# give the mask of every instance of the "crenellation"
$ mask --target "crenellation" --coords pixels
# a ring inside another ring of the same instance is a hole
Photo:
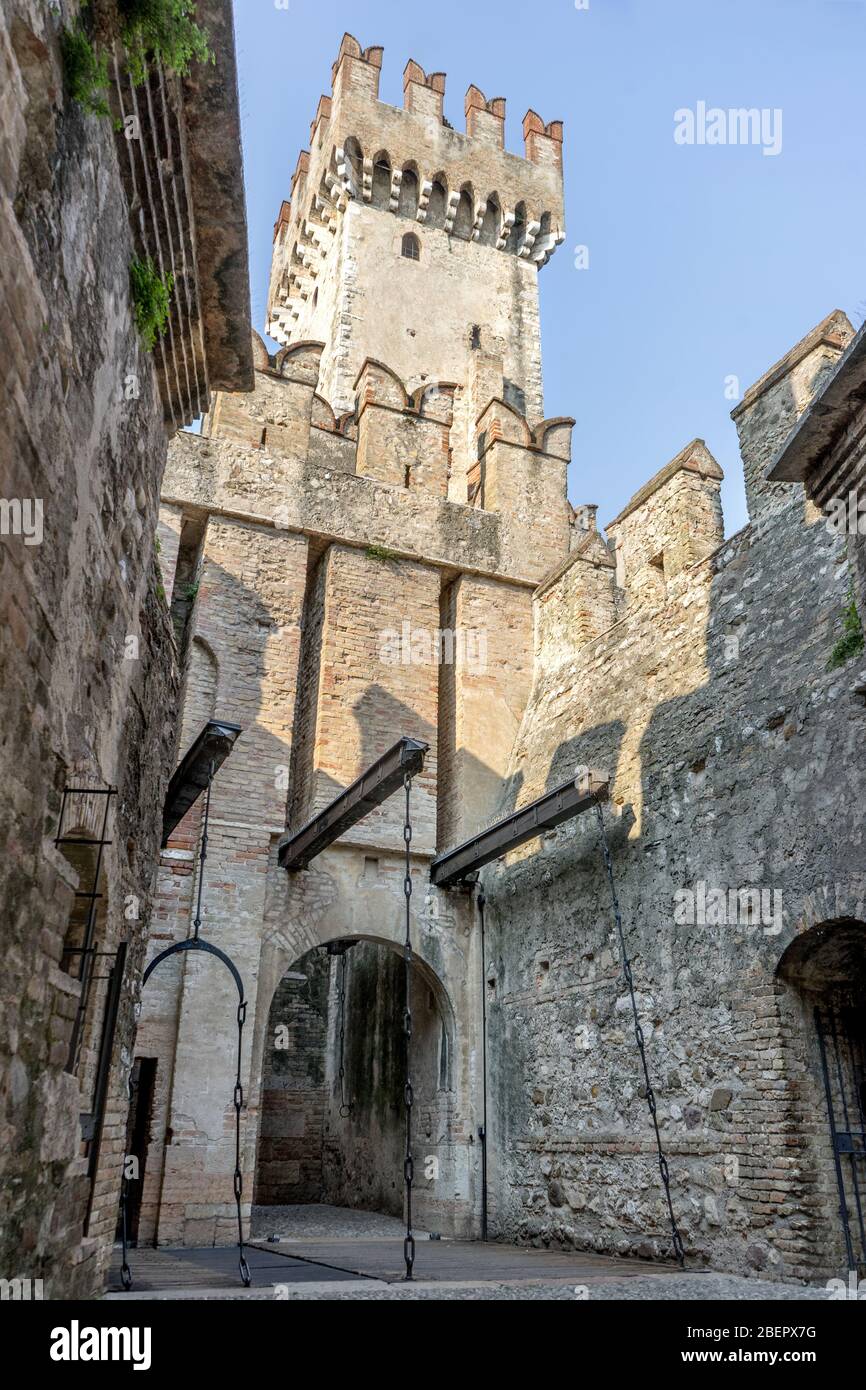
[[[702,440],[694,440],[635,494],[627,506],[606,528],[608,537],[613,542],[618,558],[620,586],[625,588],[628,601],[635,604],[665,602],[668,584],[685,569],[713,552],[722,544],[724,533],[720,494],[722,471]]]
[[[430,118],[441,123],[444,116],[444,99],[446,84],[446,74],[440,72],[427,75],[424,71],[413,59],[407,63],[403,76],[404,108],[420,116]]]
[[[785,505],[792,494],[792,484],[775,482],[766,476],[769,463],[817,394],[854,335],[854,330],[847,316],[838,310],[830,314],[775,364],[749,389],[731,413],[737,427],[744,464],[747,503],[750,519],[754,521]],[[793,484],[794,489],[803,497],[799,484]]]
[[[467,91],[465,99],[466,134],[470,137],[477,138],[491,144],[500,149],[504,149],[504,133],[506,113],[506,102],[504,98],[494,98],[488,101],[481,90],[472,84]]]
[[[525,150],[527,160],[542,166],[552,167],[561,171],[562,163],[563,125],[561,121],[552,121],[546,125],[535,111],[529,110],[524,118],[523,127]]]

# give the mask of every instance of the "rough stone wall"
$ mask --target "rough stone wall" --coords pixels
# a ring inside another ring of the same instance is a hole
[[[47,1296],[88,1296],[99,1288],[115,1225],[125,1118],[125,1079],[134,1029],[131,1000],[148,919],[158,820],[174,739],[163,712],[177,697],[173,641],[152,558],[159,484],[167,445],[151,363],[141,349],[129,305],[128,266],[133,253],[111,126],[86,117],[64,97],[55,17],[41,4],[9,0],[0,19],[0,81],[3,135],[0,141],[0,253],[3,259],[4,385],[0,495],[5,499],[42,499],[42,544],[4,533],[0,543],[2,586],[0,646],[5,712],[0,764],[5,791],[0,819],[0,890],[3,902],[2,1178],[4,1191],[0,1273],[44,1279]],[[54,845],[64,785],[115,785],[104,871],[107,908],[98,947],[109,954],[128,941],[125,1000],[118,1023],[88,1235],[81,1236],[90,1187],[80,1149],[79,1113],[88,1099],[65,1068],[80,985],[59,965],[78,876]],[[138,378],[139,399],[123,399],[128,374]],[[138,639],[138,658],[127,660],[129,636]],[[139,900],[135,920],[126,912],[132,898]]]
[[[478,328],[483,341],[502,340],[507,346],[505,374],[519,398],[523,412],[535,422],[544,416],[538,296],[538,271],[536,265],[490,247],[448,236],[445,232],[353,202],[346,211],[335,276],[341,288],[338,323],[346,326],[340,336],[340,352],[330,350],[334,335],[326,299],[299,336],[326,341],[322,390],[337,412],[351,408],[355,379],[367,356],[388,364],[413,389],[426,383],[465,381],[470,360],[472,327]],[[402,238],[408,231],[417,237],[420,249],[418,261],[402,256]],[[319,279],[324,287],[331,279],[331,267],[326,261]]]
[[[307,540],[228,519],[210,518],[204,544],[201,578],[192,618],[191,652],[208,652],[215,668],[214,709],[201,705],[201,686],[188,673],[183,735],[191,740],[210,713],[240,724],[244,732],[213,786],[202,931],[234,959],[245,986],[250,1020],[255,1016],[261,920],[271,844],[285,827],[286,775],[291,754],[301,615],[306,581]],[[211,1243],[231,1239],[233,1228],[231,1175],[234,1167],[233,1050],[236,1046],[237,993],[231,977],[216,961],[181,960],[163,965],[146,987],[136,1047],[141,1055],[158,1057],[157,1102],[147,1163],[148,1196],[158,1205],[158,1237],[161,1242]],[[188,935],[200,806],[194,807],[171,838],[160,872],[162,929],[170,941]],[[243,1078],[248,1089],[252,1027],[247,1028]],[[148,1206],[147,1221],[157,1225],[157,1211]],[[254,1131],[258,1112],[250,1105],[248,1113]],[[252,1185],[248,1182],[244,1201],[248,1213]],[[151,956],[168,941],[152,941]]]
[[[743,399],[731,414],[739,429],[746,423],[745,438],[741,430],[741,448],[745,475],[747,503],[750,519],[754,520],[776,506],[787,506],[794,485],[774,483],[766,479],[765,473],[777,450],[806,408],[819,392],[822,384],[838,359],[841,351],[853,336],[853,328],[845,315],[837,311],[830,315],[808,334],[746,392]]]
[[[311,952],[297,964],[297,969],[281,981],[272,1001],[268,1028],[274,1044],[266,1053],[266,1064],[262,1082],[260,1132],[255,1175],[254,1202],[260,1206],[323,1201],[323,1146],[326,1104],[326,1067],[330,977],[330,958],[320,952]]]
[[[324,559],[323,611],[315,714],[310,726],[308,746],[299,748],[299,759],[312,759],[311,800],[298,806],[296,828],[323,808],[404,733],[429,744],[424,770],[415,781],[415,851],[429,853],[435,848],[435,807],[438,667],[431,661],[406,661],[388,645],[388,630],[400,631],[404,622],[429,634],[438,629],[440,582],[437,570],[410,562],[383,559],[352,549],[332,545]],[[397,797],[365,818],[353,831],[354,841],[396,847],[402,842],[402,810]]]
[[[428,891],[426,866],[445,835],[470,833],[491,816],[532,679],[532,580],[568,550],[564,454],[571,422],[548,422],[536,433],[511,407],[502,407],[520,438],[525,470],[547,471],[543,496],[514,489],[500,513],[449,499],[444,485],[453,444],[453,391],[410,395],[389,367],[368,361],[358,378],[358,418],[338,420],[318,390],[322,347],[306,343],[259,367],[253,396],[215,398],[206,438],[174,440],[164,489],[165,577],[185,656],[182,740],[185,747],[209,714],[247,723],[240,710],[255,709],[257,730],[244,733],[214,789],[202,928],[242,963],[253,1030],[244,1070],[246,1171],[255,1168],[260,1113],[265,1154],[283,1122],[274,1115],[272,1002],[286,975],[312,947],[348,937],[395,945],[403,939],[402,797],[396,796],[305,872],[290,877],[276,865],[276,841],[287,823],[296,828],[405,733],[429,743],[425,767],[413,786],[413,929],[418,956],[449,1025],[449,1087],[427,1107],[424,1140],[440,1167],[419,1189],[420,1210],[437,1229],[467,1233],[477,1225],[478,1158],[474,1132],[479,1068],[473,998],[479,953],[469,901]],[[206,1028],[225,1056],[233,1017],[230,1000],[193,975],[188,962],[153,980],[141,1019],[140,1054],[158,1058],[151,1150],[147,1160],[142,1229],[162,1240],[229,1240],[231,1171],[228,1100],[202,1084],[216,1069],[215,1053],[193,1041]],[[160,945],[189,933],[199,824],[193,812],[173,835],[160,872]],[[356,1170],[366,1192],[378,1162],[389,1193],[399,1118],[389,1111],[353,1169],[339,1127],[330,1136],[332,1191],[348,1201]],[[255,648],[267,628],[277,627],[287,655],[279,677],[263,682]],[[224,872],[221,843],[229,819],[249,872]],[[207,517],[202,568],[193,569],[189,536]],[[482,377],[502,388],[502,362],[495,357],[487,374],[473,372],[473,402]],[[191,606],[183,597],[182,571],[199,579]],[[269,1159],[262,1192],[282,1191]],[[444,735],[448,768],[441,772],[437,754]]]
[[[827,672],[846,586],[845,548],[791,489],[787,501],[657,590],[646,590],[609,631],[586,638],[561,619],[576,563],[542,591],[535,689],[515,748],[505,809],[527,802],[584,764],[610,769],[613,797],[605,817],[676,1210],[691,1261],[794,1279],[834,1274],[843,1260],[825,1102],[808,1009],[776,972],[786,947],[816,923],[866,918],[866,876],[861,825],[837,810],[863,797],[861,671]],[[483,873],[489,925],[491,1186],[494,1229],[499,1236],[625,1253],[659,1254],[669,1247],[665,1212],[595,819],[588,815],[528,845]],[[683,922],[681,891],[699,892],[756,888],[775,893],[760,921],[738,905],[724,926]],[[791,420],[783,406],[768,419],[764,406],[742,422],[746,458],[777,447]],[[646,526],[652,495],[637,508]]]
[[[529,584],[543,578],[568,552],[570,521],[565,493],[572,420],[542,422],[532,430],[526,419],[502,401],[490,403],[481,423],[490,436],[486,467],[498,479],[488,498],[471,494],[468,483],[477,464],[477,421],[469,444],[451,411],[451,393],[410,398],[402,381],[386,366],[368,362],[357,380],[360,420],[336,419],[329,404],[316,392],[322,345],[309,343],[281,354],[276,368],[256,371],[256,391],[249,397],[216,395],[206,437],[184,434],[173,442],[162,492],[165,505],[200,512],[215,510],[368,548],[371,543],[395,553],[437,563],[444,568],[475,570]],[[477,403],[477,392],[466,388],[467,398]],[[451,474],[447,496],[442,483]],[[499,365],[498,390],[504,383]]]
[[[401,1215],[403,1211],[402,1167],[405,1150],[402,1097],[406,1055],[401,1023],[405,997],[404,964],[397,952],[364,941],[347,954],[345,1022],[345,1097],[349,1114],[341,1114],[338,1075],[340,1011],[336,995],[337,973],[333,971],[328,1055],[330,1104],[325,1124],[322,1200],[340,1205]],[[414,1153],[418,1183],[414,1191],[415,1221],[439,1223],[435,1192],[445,1186],[445,1174],[434,1180],[432,1160],[447,1168],[453,1118],[450,1054],[453,1044],[430,981],[413,967],[410,992],[413,1026],[412,1058]]]

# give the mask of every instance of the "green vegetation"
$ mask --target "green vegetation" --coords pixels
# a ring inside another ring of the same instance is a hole
[[[396,552],[392,551],[381,544],[374,543],[366,547],[366,555],[370,558],[388,561],[399,558]]]
[[[146,349],[151,352],[158,337],[165,333],[168,322],[171,295],[174,287],[174,277],[170,272],[161,277],[150,257],[143,260],[135,259],[130,266],[130,283],[136,323]]]
[[[842,614],[842,634],[834,646],[827,664],[827,670],[838,669],[850,660],[864,651],[864,631],[857,607],[852,580],[849,585],[848,600]]]
[[[71,97],[89,114],[107,117],[110,113],[105,94],[109,84],[107,53],[97,51],[81,24],[72,29],[64,30],[61,36],[61,49],[66,83]]]
[[[169,72],[183,76],[189,72],[193,62],[215,62],[215,57],[209,46],[207,33],[195,20],[195,0],[117,0],[121,39],[126,50],[130,75],[137,86],[146,81],[154,64],[159,63]],[[66,82],[71,96],[87,113],[107,117],[110,113],[105,94],[109,88],[108,52],[97,47],[80,21],[74,28],[64,30],[61,36],[61,46]],[[122,129],[122,123],[116,122],[117,129]]]
[[[169,71],[182,76],[188,73],[193,62],[214,62],[214,56],[209,46],[207,32],[195,22],[195,0],[117,0],[121,21],[121,38],[128,56],[130,75],[137,86],[145,82],[153,65],[158,62]]]

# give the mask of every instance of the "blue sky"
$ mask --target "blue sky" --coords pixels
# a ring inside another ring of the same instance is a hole
[[[235,0],[251,256],[253,323],[262,331],[273,224],[310,124],[344,31],[385,48],[380,96],[401,106],[403,66],[411,56],[426,70],[447,72],[446,116],[462,131],[464,94],[470,83],[507,100],[506,145],[522,154],[521,122],[528,107],[565,123],[566,241],[540,275],[547,414],[576,417],[570,491],[572,502],[596,502],[604,525],[636,490],[696,435],[704,438],[726,473],[723,495],[728,533],[746,521],[741,470],[725,380],[736,375],[743,390],[829,311],[842,307],[859,327],[866,313],[864,81],[866,70],[866,0],[590,0],[586,11],[572,1],[459,0],[287,0]],[[675,144],[674,111],[708,105],[782,110],[782,152],[766,157],[759,146]],[[577,245],[588,246],[589,268],[575,269]]]

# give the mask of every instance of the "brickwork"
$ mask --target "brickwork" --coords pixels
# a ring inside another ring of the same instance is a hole
[[[212,711],[245,727],[215,786],[202,927],[242,968],[252,1021],[243,1057],[245,1201],[327,1200],[399,1213],[401,1200],[403,796],[397,795],[297,873],[278,868],[278,845],[404,733],[424,739],[431,751],[412,791],[411,898],[418,1095],[415,1164],[435,1159],[419,1188],[419,1222],[455,1235],[479,1233],[483,988],[487,1009],[490,1229],[505,1238],[651,1256],[668,1254],[669,1233],[595,819],[586,815],[512,852],[481,874],[487,902],[486,976],[473,896],[429,887],[430,857],[592,765],[611,772],[606,819],[677,1213],[691,1262],[790,1281],[834,1273],[842,1246],[811,1009],[822,982],[792,974],[789,951],[864,925],[866,889],[859,824],[837,808],[862,796],[863,662],[828,671],[847,586],[846,549],[796,487],[764,476],[851,336],[845,316],[831,315],[749,391],[736,411],[751,511],[750,525],[724,541],[718,466],[702,440],[693,440],[633,497],[601,536],[592,505],[567,504],[572,419],[544,419],[535,276],[561,237],[561,127],[527,113],[524,161],[503,151],[503,102],[470,88],[465,136],[443,125],[444,76],[407,66],[402,111],[377,101],[382,54],[346,38],[276,227],[268,329],[286,346],[273,358],[257,339],[253,393],[215,396],[203,436],[174,441],[162,491],[174,618],[184,635],[184,739]],[[190,961],[146,1002],[139,1046],[158,1060],[158,1114],[148,1166],[147,1228],[162,1242],[232,1241],[232,984]],[[164,940],[188,933],[199,822],[192,816],[162,858],[158,923]],[[339,1113],[336,964],[324,979],[322,946],[347,942],[346,1071],[353,1111]],[[735,893],[727,925],[677,915],[707,889]],[[195,528],[208,521],[194,598],[178,596]],[[293,1041],[285,1056],[275,1041],[282,1017]],[[863,935],[845,936],[855,961]]]
[[[642,557],[663,539],[665,554],[693,541],[690,518],[701,515],[700,488],[713,518],[717,479],[711,468],[691,481],[699,500],[680,510],[666,469],[639,494],[617,523],[629,606],[606,633],[567,624],[584,589],[579,558],[538,591],[536,687],[514,750],[506,808],[527,802],[583,764],[609,768],[613,785],[607,824],[678,1219],[691,1260],[768,1277],[821,1279],[839,1269],[841,1232],[817,1045],[808,1001],[777,974],[788,945],[826,922],[864,918],[864,876],[859,827],[839,824],[833,807],[860,795],[858,674],[826,671],[846,582],[845,548],[794,493],[708,557],[683,566],[650,595],[641,585]],[[665,1214],[594,818],[586,817],[484,871],[494,995],[489,1001],[496,1231],[499,1235],[625,1253],[661,1253],[667,1246]],[[698,890],[754,886],[778,893],[778,916],[717,924],[677,920],[677,892]],[[741,417],[745,453],[771,449],[789,426],[784,410],[773,421],[761,410]],[[617,575],[600,558],[595,581],[613,591]]]

